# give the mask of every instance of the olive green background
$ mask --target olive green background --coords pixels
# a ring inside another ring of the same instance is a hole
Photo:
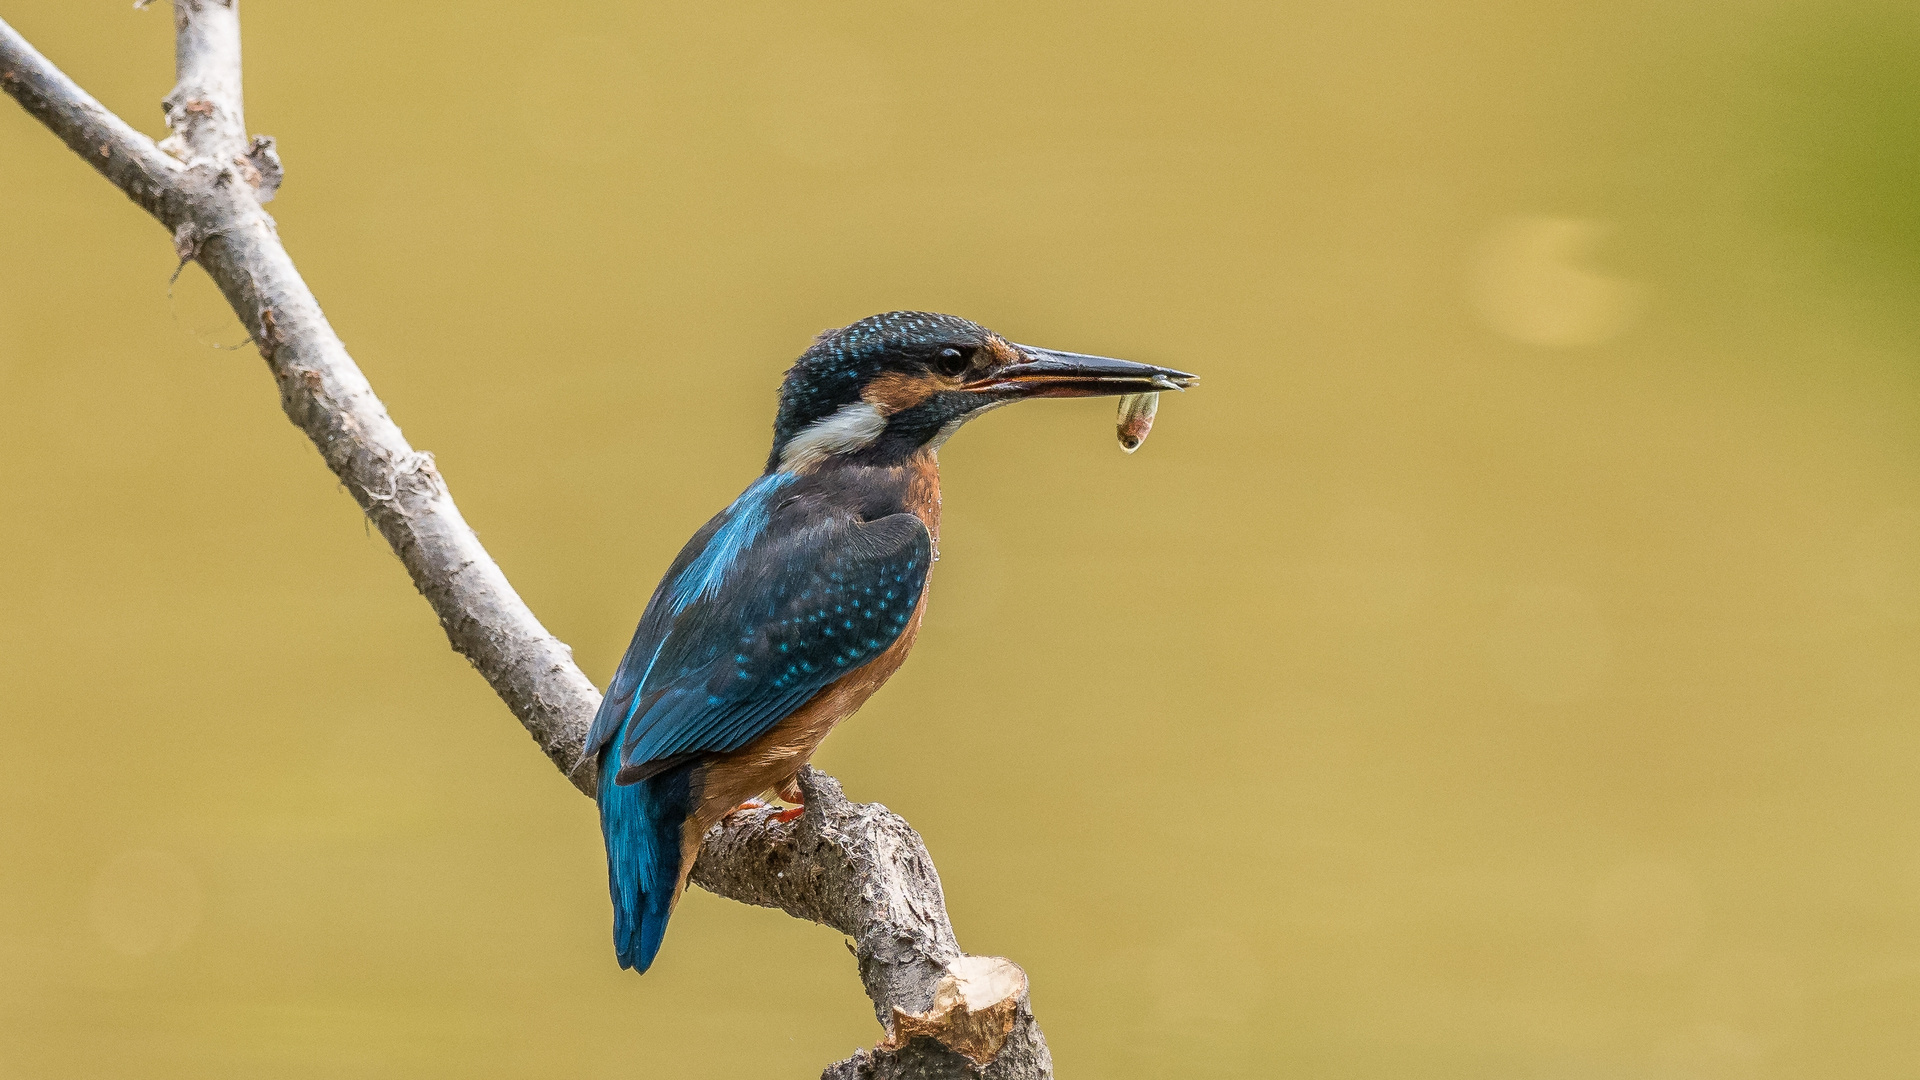
[[[1110,402],[1040,402],[989,416],[947,445],[943,557],[915,658],[820,754],[852,794],[904,812],[937,856],[963,946],[1021,962],[1063,1076],[1666,1080],[1920,1075],[1920,13],[1900,2],[1031,4],[246,3],[248,122],[279,139],[289,178],[271,212],[354,355],[533,608],[603,682],[671,554],[763,464],[779,373],[818,330],[892,307],[954,311],[1029,343],[1168,364],[1203,374],[1135,457],[1116,449]],[[596,819],[446,643],[398,565],[279,409],[271,380],[197,267],[178,279],[165,234],[9,102],[0,107],[0,1077],[803,1076],[879,1037],[840,939],[828,930],[692,892],[652,974],[615,969]],[[0,14],[111,107],[152,134],[172,75],[169,15],[116,0],[10,0]]]

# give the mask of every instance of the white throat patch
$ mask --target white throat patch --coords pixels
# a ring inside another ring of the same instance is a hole
[[[863,401],[844,406],[831,415],[813,423],[791,438],[782,450],[779,469],[786,472],[807,471],[833,455],[858,450],[873,444],[887,427],[887,416],[873,404]]]

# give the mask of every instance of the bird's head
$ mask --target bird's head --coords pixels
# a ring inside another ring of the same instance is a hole
[[[942,443],[968,419],[992,408],[1027,398],[1117,395],[1183,389],[1197,381],[1196,375],[1132,362],[1014,344],[978,324],[954,316],[921,312],[890,312],[823,333],[788,371],[782,384],[769,470],[806,471],[834,458],[890,466]]]

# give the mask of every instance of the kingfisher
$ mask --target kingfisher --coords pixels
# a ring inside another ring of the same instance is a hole
[[[731,812],[770,793],[793,806],[779,816],[789,821],[803,810],[796,776],[834,726],[851,715],[900,667],[916,638],[938,549],[940,499],[937,451],[968,419],[1026,398],[1120,395],[1188,388],[1198,377],[1169,368],[1014,344],[976,323],[946,314],[902,311],[877,315],[820,335],[784,375],[766,471],[688,541],[656,586],[597,712],[581,760],[597,759],[597,799],[607,854],[616,953],[621,968],[644,972],[653,963],[706,831]]]

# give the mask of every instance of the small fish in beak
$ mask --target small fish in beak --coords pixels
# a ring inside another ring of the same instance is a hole
[[[1131,454],[1143,444],[1151,429],[1157,409],[1159,393],[1125,394],[1119,400],[1116,431],[1119,443],[1124,452]]]

